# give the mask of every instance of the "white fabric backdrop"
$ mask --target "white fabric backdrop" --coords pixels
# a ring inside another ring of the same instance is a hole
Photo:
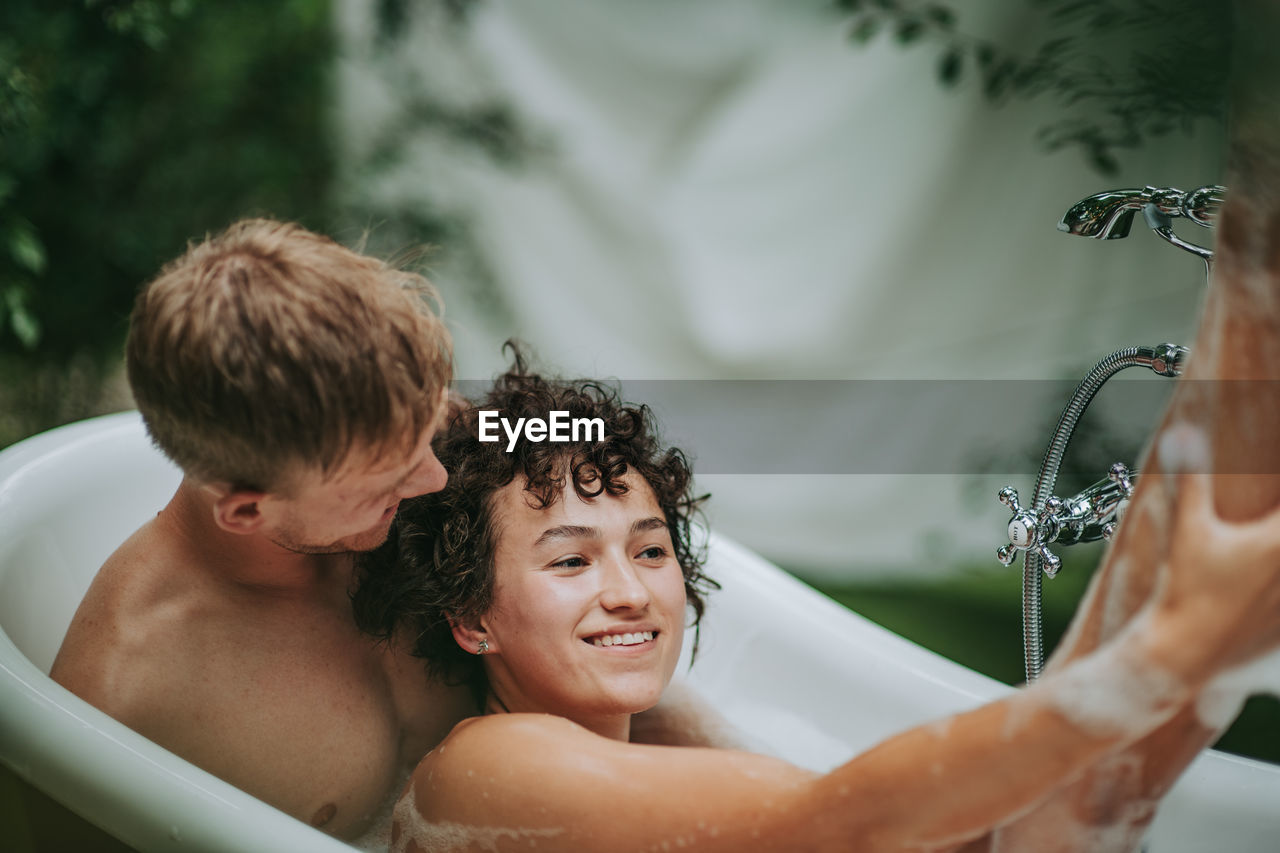
[[[432,207],[465,214],[492,269],[504,311],[494,312],[468,270],[444,264],[435,273],[456,338],[459,376],[485,379],[503,366],[497,344],[514,333],[532,344],[542,361],[567,373],[642,379],[1078,379],[1095,360],[1120,346],[1189,341],[1203,284],[1201,264],[1150,235],[1139,220],[1127,240],[1101,242],[1063,236],[1053,225],[1070,204],[1099,190],[1147,184],[1193,187],[1218,181],[1219,140],[1213,132],[1174,138],[1129,157],[1119,178],[1099,178],[1074,150],[1047,155],[1034,146],[1034,130],[1053,117],[1048,104],[989,106],[971,84],[944,91],[935,80],[936,47],[899,48],[890,38],[855,47],[832,10],[819,2],[563,0],[477,3],[465,29],[420,12],[394,48],[376,47],[368,3],[345,0],[337,5],[337,27],[345,54],[337,79],[337,120],[350,199],[373,205]],[[873,570],[926,571],[993,558],[1007,516],[993,497],[1009,476],[717,476],[699,479],[714,495],[710,515],[716,528],[792,568],[835,574]],[[423,91],[461,106],[504,97],[552,149],[525,169],[509,169],[438,133],[422,132],[398,148],[399,163],[371,177],[358,169],[383,134]],[[1028,22],[988,4],[957,4],[968,32],[1023,37]],[[945,421],[904,421],[902,431],[925,446],[948,440]],[[1043,416],[1049,421],[1067,400],[1054,399]],[[1032,486],[1026,473],[1013,481],[1026,493]]]

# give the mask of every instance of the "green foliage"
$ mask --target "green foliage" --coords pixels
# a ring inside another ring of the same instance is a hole
[[[937,48],[936,71],[941,85],[952,87],[973,76],[986,97],[995,102],[1016,99],[1050,98],[1064,112],[1064,117],[1038,129],[1038,141],[1049,150],[1078,147],[1098,173],[1109,175],[1118,171],[1121,152],[1178,130],[1187,131],[1200,119],[1224,123],[1231,29],[1229,4],[1181,0],[1027,0],[1040,22],[1036,29],[1052,34],[1017,48],[969,35],[960,30],[957,14],[941,4],[908,0],[836,0],[835,6],[846,15],[850,40],[860,45],[889,34],[902,46],[930,44]]]
[[[327,1],[309,0],[265,4],[244,0],[82,0],[78,3],[7,0],[0,12],[0,357],[11,363],[66,363],[84,354],[117,351],[134,291],[191,238],[252,212],[296,219],[319,228],[328,225],[327,195],[332,167],[327,131],[328,75],[332,50]]]
[[[512,102],[499,93],[461,99],[449,84],[424,73],[412,57],[413,52],[451,49],[450,42],[466,40],[465,29],[480,0],[378,0],[372,9],[375,25],[366,44],[353,45],[352,50],[379,58],[379,70],[397,98],[392,118],[376,128],[366,151],[344,164],[344,183],[354,189],[372,185],[402,169],[422,141],[474,155],[501,169],[516,171],[552,162],[557,153],[550,133],[532,129]],[[368,247],[378,254],[392,254],[408,245],[433,246],[432,265],[448,268],[467,285],[464,295],[494,321],[507,327],[516,322],[489,260],[473,232],[472,212],[464,205],[442,199],[405,194],[397,197],[373,197],[356,189],[342,211],[353,222],[375,224]],[[424,40],[421,35],[424,29],[433,34]]]

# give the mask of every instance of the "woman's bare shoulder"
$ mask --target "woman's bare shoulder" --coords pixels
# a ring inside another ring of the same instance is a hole
[[[532,773],[535,766],[545,774],[575,756],[617,752],[616,747],[623,746],[600,736],[565,718],[548,714],[515,713],[472,717],[459,722],[444,740],[423,759],[415,773],[415,780],[434,786],[437,780],[448,779],[452,790],[466,796],[469,788],[482,781],[494,778],[499,771],[506,783],[516,783],[525,772]]]
[[[520,826],[538,825],[551,815],[551,804],[570,801],[577,787],[571,767],[583,757],[610,751],[611,742],[566,719],[547,714],[504,714],[469,718],[457,724],[447,737],[420,762],[395,812],[401,830],[430,828],[490,825],[499,810],[506,821],[517,821]]]
[[[654,844],[698,841],[708,849],[743,849],[768,837],[760,806],[792,813],[770,830],[791,826],[804,814],[796,799],[814,775],[774,759],[726,750],[632,744],[604,738],[566,719],[548,715],[512,714],[469,719],[458,725],[445,740],[422,761],[396,811],[397,831],[432,841],[434,847],[452,848],[445,835],[501,850],[509,840],[517,848],[537,839],[543,847],[584,851],[611,850]],[[760,850],[782,848],[757,844]]]
[[[509,760],[511,753],[502,751],[513,746],[520,746],[522,755],[529,749],[536,749],[542,740],[606,740],[568,719],[551,714],[529,713],[505,713],[466,718],[458,723],[449,734],[427,757],[438,763],[483,760],[493,757]]]

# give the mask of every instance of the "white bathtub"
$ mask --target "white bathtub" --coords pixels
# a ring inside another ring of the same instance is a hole
[[[48,679],[47,673],[79,600],[99,565],[128,534],[168,501],[179,475],[149,444],[136,413],[125,413],[63,427],[0,451],[0,761],[38,788],[119,839],[142,850],[351,851],[347,847],[179,759],[89,706]],[[1009,688],[920,648],[842,608],[736,544],[716,537],[708,569],[725,587],[713,596],[704,624],[699,661],[687,678],[749,736],[779,755],[817,769],[831,767],[897,730],[1001,696]],[[1280,848],[1280,767],[1211,752],[1201,757],[1168,798],[1153,831],[1151,853],[1198,853],[1203,850],[1272,853]]]

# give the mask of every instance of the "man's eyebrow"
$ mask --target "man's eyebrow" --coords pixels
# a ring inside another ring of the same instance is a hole
[[[598,528],[579,525],[561,525],[544,530],[534,543],[534,548],[552,540],[583,538],[600,538],[600,532]]]

